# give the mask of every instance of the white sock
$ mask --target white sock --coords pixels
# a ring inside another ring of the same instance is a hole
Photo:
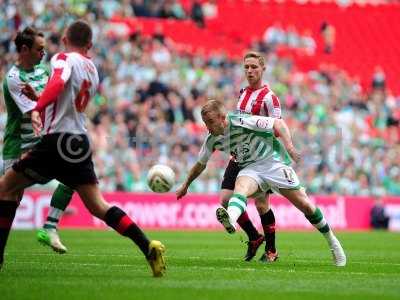
[[[234,193],[231,197],[229,201],[228,206],[227,212],[228,212],[230,218],[231,224],[236,224],[237,220],[244,211],[245,213],[247,206],[247,201],[246,197],[240,194]]]
[[[235,226],[236,223],[238,218],[239,218],[242,213],[242,210],[235,206],[229,206],[227,210],[230,219],[230,223]]]
[[[327,231],[329,232],[323,233],[323,235],[327,241],[330,246],[335,239],[336,239],[335,235],[334,235],[332,230]]]

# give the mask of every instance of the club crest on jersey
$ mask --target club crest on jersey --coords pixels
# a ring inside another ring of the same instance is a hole
[[[269,124],[268,120],[264,119],[259,119],[256,121],[256,125],[258,128],[265,129],[269,128]]]

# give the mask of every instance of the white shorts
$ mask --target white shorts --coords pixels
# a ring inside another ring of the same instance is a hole
[[[261,190],[265,192],[272,188],[275,192],[279,192],[279,189],[297,189],[301,188],[299,180],[295,171],[291,167],[279,162],[268,160],[258,161],[247,166],[240,171],[237,177],[243,176],[247,176],[253,178],[258,184]]]
[[[16,159],[9,159],[3,160],[3,164],[1,169],[2,173],[0,174],[4,175],[5,174],[7,170],[11,168],[13,164],[19,160],[19,158],[14,158]]]

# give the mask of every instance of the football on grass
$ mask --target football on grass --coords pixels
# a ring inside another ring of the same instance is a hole
[[[173,170],[169,167],[165,165],[158,164],[151,167],[148,173],[147,180],[148,185],[151,190],[158,193],[163,193],[168,192],[172,188],[175,183],[175,174]]]

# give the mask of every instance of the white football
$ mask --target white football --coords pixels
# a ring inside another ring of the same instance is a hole
[[[169,167],[165,165],[158,164],[151,167],[148,173],[147,180],[148,185],[151,190],[158,193],[164,193],[170,191],[170,189],[174,186],[175,182],[175,174],[173,170]]]

